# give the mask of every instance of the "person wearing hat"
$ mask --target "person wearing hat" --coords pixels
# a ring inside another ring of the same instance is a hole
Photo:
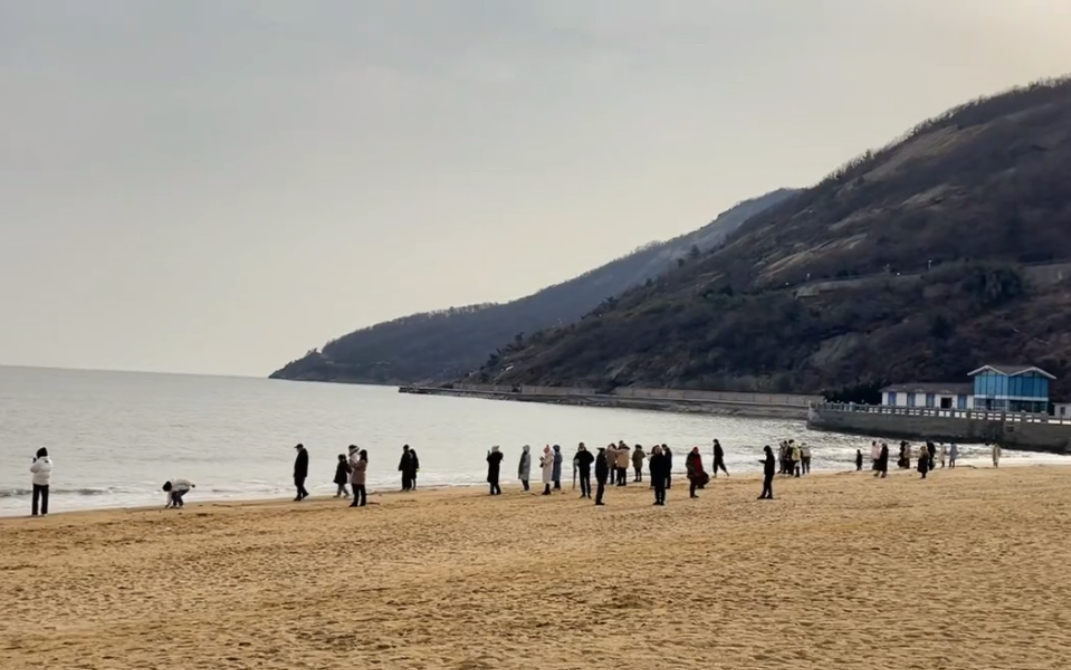
[[[295,447],[297,454],[294,466],[294,482],[297,494],[294,501],[300,501],[309,496],[304,484],[308,474],[308,454],[303,444],[299,443]]]
[[[351,468],[350,479],[353,490],[353,501],[350,506],[355,507],[365,506],[367,502],[366,483],[366,474],[368,466],[368,455],[366,449],[360,449],[356,454],[356,459],[351,451]],[[351,447],[352,450],[356,450],[356,447]]]

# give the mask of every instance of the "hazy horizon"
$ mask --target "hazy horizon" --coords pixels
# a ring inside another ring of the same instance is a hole
[[[1061,0],[948,0],[936,6],[919,0],[795,0],[642,2],[638,0],[454,0],[355,0],[147,3],[125,0],[33,3],[0,0],[0,84],[5,92],[0,160],[0,365],[261,376],[346,331],[415,312],[518,298],[585,272],[653,240],[664,240],[698,228],[735,203],[781,187],[807,187],[864,150],[883,145],[924,119],[968,100],[1071,71],[1071,5]]]

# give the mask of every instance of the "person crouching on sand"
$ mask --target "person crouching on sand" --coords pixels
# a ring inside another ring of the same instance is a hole
[[[764,447],[765,458],[759,462],[764,465],[764,475],[762,492],[758,499],[773,499],[772,484],[774,476],[777,471],[777,464],[773,451],[769,445]]]
[[[522,451],[518,467],[518,478],[523,486],[523,490],[527,492],[530,488],[529,484],[531,465],[530,445],[524,445]]]
[[[177,478],[167,481],[161,489],[167,493],[167,503],[164,508],[179,508],[184,507],[183,496],[196,486],[186,479]]]
[[[551,495],[551,488],[553,481],[553,464],[554,458],[550,446],[546,445],[540,460],[540,465],[542,472],[542,481],[545,487],[542,495]]]
[[[668,472],[669,462],[663,450],[660,446],[657,445],[652,448],[652,452],[648,464],[649,472],[653,485],[655,497],[654,505],[664,506],[666,498],[666,486],[668,479]]]
[[[355,507],[365,506],[367,501],[366,484],[366,479],[367,469],[369,464],[367,450],[361,449],[357,454],[356,460],[351,461],[351,469],[350,480],[353,490],[353,501],[350,506]]]
[[[337,486],[335,498],[341,497],[345,498],[349,497],[347,486],[351,472],[351,467],[345,454],[339,454],[333,483]],[[349,449],[352,454],[356,447],[351,445]]]

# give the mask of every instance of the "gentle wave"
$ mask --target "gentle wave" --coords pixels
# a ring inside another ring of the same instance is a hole
[[[92,488],[64,489],[50,488],[49,495],[66,495],[95,496],[119,493],[123,493],[123,490],[115,488]],[[0,488],[0,498],[19,497],[27,497],[32,495],[32,488]]]

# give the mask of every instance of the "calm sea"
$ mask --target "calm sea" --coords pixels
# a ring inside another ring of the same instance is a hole
[[[369,490],[386,490],[398,486],[397,466],[402,444],[412,444],[421,459],[420,486],[454,486],[484,483],[486,449],[499,444],[506,455],[503,482],[512,484],[522,444],[530,444],[537,453],[546,444],[560,444],[567,456],[566,479],[572,476],[568,461],[580,440],[591,446],[622,439],[631,444],[667,443],[676,450],[675,469],[682,470],[685,450],[700,444],[709,462],[711,439],[718,437],[726,449],[729,472],[758,472],[761,447],[790,437],[813,445],[813,470],[852,468],[856,448],[870,444],[866,438],[808,431],[803,422],[747,419],[629,410],[587,408],[446,397],[402,395],[395,388],[274,381],[265,379],[0,367],[0,515],[28,514],[31,479],[28,469],[36,449],[47,446],[55,464],[50,511],[163,504],[162,483],[172,477],[185,477],[198,485],[188,500],[269,498],[292,495],[293,445],[302,441],[310,452],[309,490],[314,494],[332,494],[336,459],[352,442],[370,451]],[[1009,452],[1007,458],[1043,462],[1057,457]],[[985,455],[980,448],[965,447],[967,458]]]

